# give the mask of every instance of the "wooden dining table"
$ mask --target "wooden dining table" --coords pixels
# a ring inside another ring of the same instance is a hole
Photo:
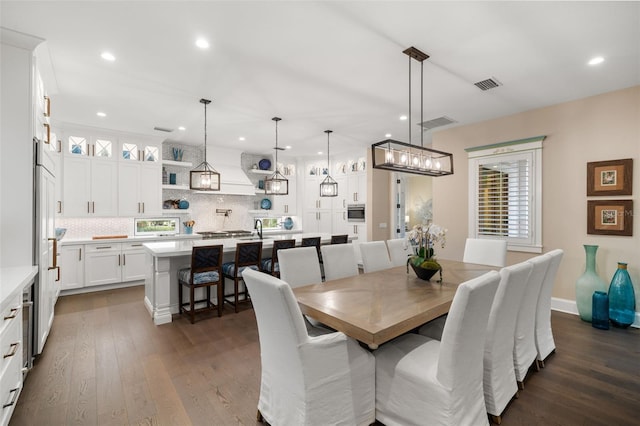
[[[410,268],[408,273],[406,265],[312,285],[298,287],[293,290],[299,305],[304,314],[345,334],[367,345],[372,350],[387,342],[448,312],[458,285],[497,268],[490,266],[447,260],[438,260],[442,267],[442,283],[436,282],[437,274],[429,281],[420,280]]]

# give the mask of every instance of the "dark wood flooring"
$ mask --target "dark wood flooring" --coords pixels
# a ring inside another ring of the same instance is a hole
[[[11,425],[207,425],[254,424],[260,383],[260,364],[258,334],[253,311],[248,308],[235,315],[228,307],[221,318],[211,316],[191,325],[187,318],[176,318],[172,324],[155,326],[143,305],[143,286],[123,289],[63,297],[58,300],[54,324],[44,351],[27,377],[23,391],[11,420]],[[544,370],[529,373],[519,399],[512,401],[503,416],[502,425],[640,425],[640,329],[598,331],[575,316],[554,312],[552,318],[557,350],[547,361]]]

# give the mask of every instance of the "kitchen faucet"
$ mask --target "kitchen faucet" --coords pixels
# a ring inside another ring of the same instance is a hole
[[[262,222],[260,219],[256,219],[254,225],[254,229],[257,230],[258,237],[262,240],[263,238]],[[258,226],[259,224],[259,228]]]

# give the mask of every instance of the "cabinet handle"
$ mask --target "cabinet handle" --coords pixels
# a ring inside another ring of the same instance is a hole
[[[131,247],[142,247],[142,243],[137,243],[139,244],[131,244]]]
[[[92,202],[92,213],[95,213],[95,202]]]
[[[57,213],[61,214],[62,212],[62,201],[57,201],[58,210]]]
[[[91,213],[90,207],[91,203],[89,200],[87,203],[87,213]]]
[[[79,252],[78,261],[82,261],[82,248],[79,248],[78,250]]]
[[[97,250],[102,249],[110,249],[113,247],[109,246],[98,246],[100,247],[96,247]]]
[[[122,254],[123,263],[122,264],[123,266],[126,265],[126,254]]]
[[[14,356],[17,352],[19,345],[19,343],[17,342],[10,344],[11,350],[11,351],[3,356],[3,358],[8,358]]]
[[[57,142],[57,152],[60,153],[62,152],[62,142],[63,141],[59,140]]]
[[[50,129],[50,125],[46,123],[43,124],[45,131],[45,139],[44,143],[46,144],[50,144],[50,136],[51,132]]]
[[[288,205],[285,205],[284,208],[285,213],[288,213]]]
[[[57,268],[57,256],[58,252],[57,247],[57,238],[53,237],[55,238],[49,238],[46,240],[53,241],[53,252],[52,256],[53,260],[53,265],[47,268],[50,270]]]
[[[145,204],[144,202],[140,203],[142,204],[142,213],[145,213]]]
[[[344,199],[342,200],[343,208],[346,208],[346,199]]]
[[[4,320],[8,320],[13,319],[17,316],[17,311],[18,313],[19,308],[11,308],[10,313],[10,315],[6,316],[4,316]]]
[[[51,104],[50,97],[46,96],[44,96],[44,116],[46,117],[50,117],[51,108]]]
[[[346,220],[346,212],[343,212],[343,220]]]
[[[122,265],[121,264],[121,256],[119,253],[118,258],[118,266]]]
[[[19,388],[14,388],[10,390],[9,393],[13,393],[13,396],[10,402],[3,405],[3,409],[10,406],[14,405],[16,403],[18,395],[18,392]]]

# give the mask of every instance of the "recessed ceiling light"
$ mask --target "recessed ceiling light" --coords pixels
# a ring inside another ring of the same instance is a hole
[[[390,138],[392,135],[393,134],[387,133],[385,135],[386,138]]]
[[[293,148],[289,145],[285,146],[285,149],[289,149]]]
[[[101,55],[101,56],[104,60],[111,61],[115,61],[116,58],[115,57],[112,53],[104,51]]]
[[[322,151],[318,151],[317,153],[318,155],[322,155],[324,153]]]
[[[604,62],[604,58],[600,56],[599,56],[591,59],[588,63],[588,64],[594,66],[592,65],[597,65],[603,62]]]
[[[184,126],[180,126],[179,125],[178,130],[183,131],[187,130],[186,129]]]
[[[198,38],[195,43],[197,47],[202,48],[200,49],[205,49],[209,48],[209,43],[206,39],[202,38]]]
[[[245,141],[245,137],[241,136],[238,138],[240,141]]]
[[[398,118],[403,121],[408,119],[409,118],[405,115],[402,115]]]
[[[97,112],[96,115],[100,117],[106,117],[106,113],[102,112]]]

